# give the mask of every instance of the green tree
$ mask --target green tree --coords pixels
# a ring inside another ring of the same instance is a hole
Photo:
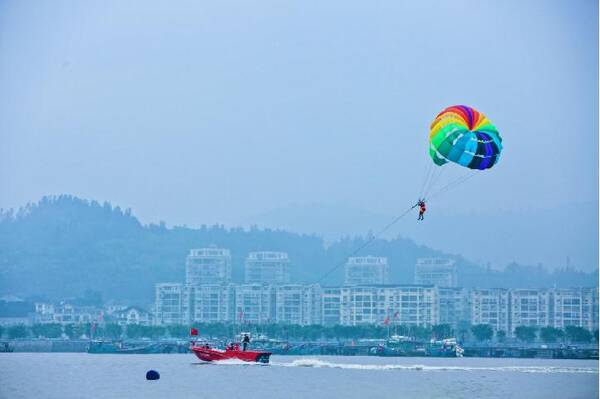
[[[74,339],[78,338],[78,330],[76,325],[72,323],[68,324],[67,324],[63,327],[65,335],[69,337],[69,339]]]
[[[530,343],[534,341],[535,341],[536,337],[537,328],[536,328],[532,326],[519,326],[515,328],[514,332],[516,337],[521,341]]]
[[[506,332],[502,330],[498,330],[496,333],[496,337],[498,341],[502,343],[505,342],[506,338]]]
[[[552,327],[547,326],[549,327],[542,327],[540,330],[540,338],[543,342],[548,343],[552,343],[556,342],[564,336],[563,330]]]
[[[25,325],[19,324],[20,325],[15,325],[8,327],[7,331],[8,337],[12,339],[25,338],[27,335],[27,329]]]
[[[167,332],[165,327],[159,326],[150,326],[152,327],[148,327],[150,332],[150,337],[154,339],[165,337]]]
[[[123,333],[123,327],[117,324],[106,324],[104,328],[103,329],[103,334],[105,337],[115,339],[120,338],[122,333]]]
[[[437,339],[441,339],[450,338],[454,337],[454,332],[452,328],[449,324],[437,324],[439,325],[434,325],[432,328],[432,335]]]
[[[591,338],[592,338],[591,333],[587,330],[581,327],[573,326],[567,326],[565,329],[565,334],[567,338],[570,342],[577,342],[579,343],[590,342]]]
[[[71,339],[78,339],[89,332],[89,326],[85,324],[81,323],[76,324],[70,323],[72,324],[67,324],[63,327],[65,335],[66,335]]]
[[[147,330],[145,326],[134,324],[130,325],[126,325],[126,334],[128,338],[141,338],[145,336],[147,334],[149,335]]]
[[[460,341],[465,341],[466,338],[469,333],[471,326],[469,322],[462,320],[464,321],[459,321],[457,328],[457,334]]]
[[[30,330],[34,338],[44,337],[44,325],[42,324],[36,323],[38,324],[33,324],[30,328]]]
[[[471,326],[471,331],[476,339],[476,340],[480,342],[484,341],[489,340],[491,339],[493,335],[493,331],[492,327],[488,324],[479,324]]]
[[[184,325],[172,325],[167,327],[167,329],[169,336],[176,338],[184,338],[188,337],[190,332],[190,328],[188,326]]]
[[[31,329],[34,336],[39,337],[39,336],[49,338],[59,338],[62,334],[62,328],[61,324],[57,323],[49,323],[47,324],[38,324],[34,325]]]

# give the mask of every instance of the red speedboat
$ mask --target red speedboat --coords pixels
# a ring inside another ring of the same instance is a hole
[[[271,352],[256,351],[248,350],[244,351],[237,348],[232,349],[228,348],[224,350],[211,348],[207,345],[192,345],[191,349],[200,360],[207,361],[218,361],[230,359],[237,359],[248,362],[253,362],[268,363]]]

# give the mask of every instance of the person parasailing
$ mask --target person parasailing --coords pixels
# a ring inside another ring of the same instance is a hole
[[[424,199],[419,199],[417,203],[414,207],[419,207],[419,213],[417,221],[418,220],[424,220],[424,214],[426,210],[426,206],[425,201]]]

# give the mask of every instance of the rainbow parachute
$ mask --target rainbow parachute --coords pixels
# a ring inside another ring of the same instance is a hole
[[[481,113],[470,107],[462,105],[448,107],[442,111],[431,124],[430,133],[430,147],[429,151],[434,163],[440,166],[450,161],[472,169],[482,170],[490,168],[498,162],[502,147],[502,140],[495,126]]]

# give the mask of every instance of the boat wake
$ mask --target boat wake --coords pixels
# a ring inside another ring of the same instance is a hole
[[[216,365],[227,366],[268,366],[268,364],[257,362],[248,362],[238,359],[231,358],[233,359],[227,359],[210,362],[204,361],[193,363],[195,365],[207,365],[218,366]]]
[[[565,367],[543,366],[512,366],[490,367],[454,366],[436,366],[414,365],[386,364],[363,364],[341,363],[334,363],[316,359],[306,358],[308,359],[299,359],[289,363],[273,363],[273,365],[289,367],[324,368],[346,369],[359,370],[388,370],[411,371],[439,372],[444,371],[478,371],[501,372],[540,373],[598,373],[600,369],[589,367]]]

